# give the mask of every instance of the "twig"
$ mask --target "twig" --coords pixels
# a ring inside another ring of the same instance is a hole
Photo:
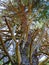
[[[10,33],[11,33],[11,38],[15,41],[16,44],[16,47],[17,47],[17,45],[19,45],[17,42],[10,25],[5,16],[5,21],[9,29]],[[20,55],[20,58],[18,56],[16,56],[19,59],[19,61],[18,61],[18,65],[20,65],[21,64],[21,60],[20,60],[21,59],[21,55]],[[20,52],[18,48],[16,49],[16,53],[18,51],[18,54]],[[17,55],[17,54],[16,54]],[[19,55],[19,54],[18,55]]]
[[[8,57],[12,64],[14,64],[14,63],[10,56],[5,47],[4,42],[2,39],[2,36],[0,34],[0,40],[2,44],[4,50]]]

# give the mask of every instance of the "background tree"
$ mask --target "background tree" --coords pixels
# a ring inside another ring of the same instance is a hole
[[[7,3],[6,1],[2,1],[0,2],[0,6],[5,7],[2,9],[0,9],[1,10],[0,19],[0,60],[3,61],[3,65],[9,65],[7,64],[11,63],[11,65],[36,65],[40,64],[38,65],[46,64],[45,61],[47,62],[49,59],[48,55],[49,57],[49,1],[47,0],[7,0]],[[39,61],[41,55],[45,55],[46,56],[46,60],[40,63],[40,59]]]

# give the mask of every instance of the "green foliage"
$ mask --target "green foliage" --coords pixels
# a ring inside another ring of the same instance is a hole
[[[3,60],[1,60],[0,63],[0,65],[4,64],[3,63]]]
[[[21,0],[21,3],[24,5],[28,5],[28,0]]]
[[[9,65],[12,65],[10,62]]]

